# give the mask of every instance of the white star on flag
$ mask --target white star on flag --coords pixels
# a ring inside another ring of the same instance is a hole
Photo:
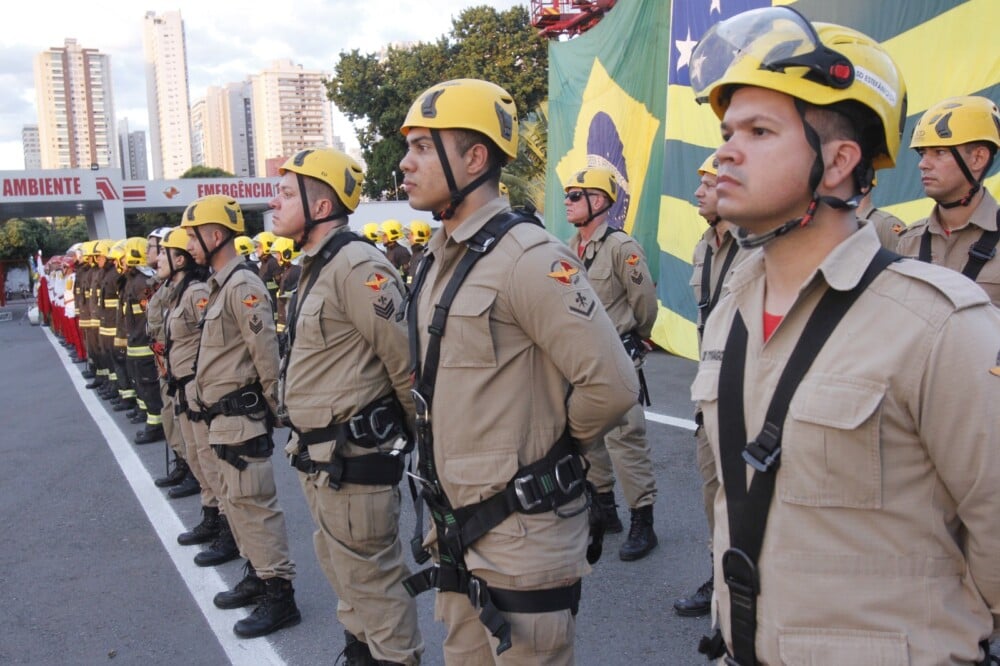
[[[712,11],[717,11],[720,15],[722,14],[721,7],[721,0],[711,0],[710,9],[710,16]]]
[[[684,66],[689,65],[693,49],[697,45],[697,41],[691,39],[690,28],[688,28],[686,39],[682,40],[675,40],[675,45],[679,53],[679,56],[676,67],[676,71],[678,71]]]

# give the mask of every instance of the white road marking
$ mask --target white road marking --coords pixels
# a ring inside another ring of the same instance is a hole
[[[285,666],[286,662],[280,657],[267,639],[238,639],[232,631],[233,622],[247,615],[246,611],[233,612],[217,609],[212,602],[214,595],[229,588],[215,569],[211,567],[201,568],[192,562],[197,549],[178,545],[175,537],[186,529],[161,490],[154,485],[151,476],[134,450],[132,444],[92,391],[85,388],[86,381],[65,353],[59,353],[59,357],[83,403],[101,432],[162,544],[216,637],[232,664],[252,666],[264,665]],[[47,327],[42,327],[52,345],[59,352],[65,351]]]
[[[685,419],[664,415],[650,411],[644,411],[647,420],[691,431],[696,431],[697,425],[693,420]]]

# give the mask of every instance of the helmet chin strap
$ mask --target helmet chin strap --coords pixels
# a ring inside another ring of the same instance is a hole
[[[584,192],[584,199],[586,199],[589,216],[581,222],[572,224],[578,228],[585,226],[597,217],[613,208],[613,201],[612,203],[608,197],[608,204],[602,208],[596,211],[594,211],[586,192]]]
[[[945,209],[969,206],[972,200],[981,188],[981,182],[982,178],[978,179],[974,178],[966,163],[955,146],[951,146],[950,151],[953,157],[960,168],[964,176],[971,186],[967,194],[958,200],[950,202],[938,202],[938,205]],[[993,153],[982,173],[983,178],[992,165],[996,153]]]
[[[216,253],[228,242],[235,238],[235,233],[226,228],[227,238],[214,248],[209,250],[205,241],[200,232],[200,227],[195,225],[194,230],[195,235],[199,242],[205,254],[205,266],[211,267],[212,260]]]
[[[311,216],[308,198],[306,193],[305,180],[303,175],[296,172],[296,177],[299,189],[302,206],[305,221],[302,234],[297,238],[293,238],[293,246],[296,251],[300,251],[309,238],[309,236],[315,226],[321,223],[342,218],[346,224],[348,215],[334,213],[318,219],[313,219]]]
[[[821,140],[817,132],[806,120],[804,103],[796,97],[794,102],[801,119],[806,139],[814,151],[815,158],[810,171],[809,186],[812,193],[811,199],[803,216],[792,219],[764,234],[751,235],[742,227],[737,234],[737,241],[742,248],[749,249],[760,247],[770,241],[795,229],[804,227],[813,220],[818,205],[822,204],[837,210],[856,210],[863,195],[858,194],[845,201],[837,197],[820,195],[817,190],[824,174]]]
[[[499,168],[494,167],[486,171],[463,188],[459,189],[446,154],[439,130],[431,129],[430,133],[440,160],[450,193],[450,203],[444,210],[432,213],[433,220],[438,221],[448,220],[453,218],[459,205],[464,201],[467,195],[494,177]]]

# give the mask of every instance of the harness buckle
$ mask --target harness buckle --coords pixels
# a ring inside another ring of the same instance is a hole
[[[557,486],[564,494],[569,495],[572,491],[583,483],[584,478],[576,474],[576,469],[573,464],[575,458],[575,454],[567,454],[556,463],[554,467],[554,474]],[[564,465],[568,468],[567,474],[572,473],[576,478],[572,479],[569,483],[564,483],[561,472]]]
[[[376,443],[383,442],[392,431],[394,424],[391,418],[386,420],[384,427],[379,428],[378,423],[380,414],[388,412],[388,407],[382,406],[377,406],[371,413],[368,418],[370,428],[376,439]]]
[[[467,595],[472,605],[476,610],[480,610],[482,606],[481,599],[481,583],[479,579],[470,575],[468,585],[468,591]]]
[[[984,263],[992,259],[996,256],[997,251],[996,246],[989,248],[988,252],[980,249],[978,242],[971,245],[968,253],[970,257]]]
[[[540,505],[544,499],[541,498],[529,499],[526,491],[527,485],[535,480],[534,474],[529,474],[523,477],[516,478],[513,484],[517,498],[522,507],[525,512],[529,511]]]
[[[767,472],[777,469],[781,453],[780,439],[781,435],[781,428],[769,422],[765,422],[760,434],[752,441],[748,443],[742,453],[743,460],[758,472]]]
[[[418,427],[429,427],[431,422],[431,416],[429,406],[423,395],[416,389],[411,389],[411,393],[415,406],[415,422]]]

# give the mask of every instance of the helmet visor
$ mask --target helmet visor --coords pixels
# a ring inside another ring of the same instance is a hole
[[[732,65],[751,53],[760,61],[759,69],[784,73],[788,68],[799,67],[807,70],[802,76],[820,84],[840,89],[848,87],[853,80],[853,66],[845,57],[823,45],[811,23],[799,13],[788,6],[763,8],[747,11],[713,25],[705,34],[694,49],[691,59],[691,83],[697,102],[707,102],[712,86],[723,77]]]

